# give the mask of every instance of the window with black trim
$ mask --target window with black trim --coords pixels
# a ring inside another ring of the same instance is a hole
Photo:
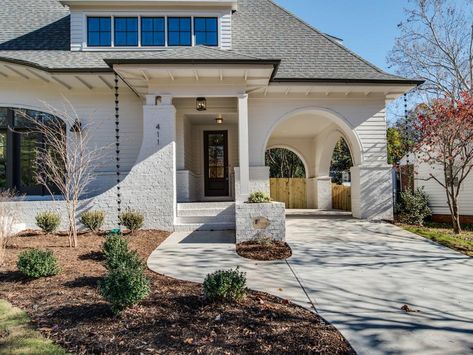
[[[50,193],[47,188],[36,181],[36,177],[38,173],[37,156],[38,147],[44,147],[44,141],[43,137],[35,128],[35,119],[44,123],[50,123],[62,130],[61,134],[65,137],[66,127],[63,121],[56,117],[47,113],[29,110],[0,107],[0,189],[13,189],[20,193],[31,195],[46,195]],[[50,186],[51,191],[57,192],[57,188]]]
[[[214,46],[218,46],[218,19],[214,17],[195,17],[194,22],[195,44],[198,45]]]
[[[192,40],[191,17],[168,17],[168,46],[192,46]]]
[[[114,46],[138,46],[138,17],[114,17]]]
[[[165,21],[164,17],[141,17],[141,46],[165,46]]]
[[[111,47],[111,17],[87,17],[87,45],[93,47]]]

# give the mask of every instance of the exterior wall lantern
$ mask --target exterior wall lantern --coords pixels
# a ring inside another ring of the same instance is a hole
[[[206,111],[207,109],[207,102],[206,98],[202,97],[198,97],[196,100],[196,110],[199,111]]]
[[[221,114],[219,114],[216,118],[216,120],[215,118],[217,124],[223,124],[223,118]]]

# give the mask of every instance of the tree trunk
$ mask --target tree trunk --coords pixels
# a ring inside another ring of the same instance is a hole
[[[452,200],[452,221],[453,229],[455,234],[460,234],[462,230],[461,231],[461,226],[459,213],[458,210],[457,200],[458,199],[454,198]]]

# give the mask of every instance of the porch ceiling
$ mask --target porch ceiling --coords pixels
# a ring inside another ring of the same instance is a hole
[[[274,130],[271,135],[272,138],[310,138],[314,137],[326,129],[331,126],[337,127],[334,123],[328,119],[323,117],[311,114],[309,115],[302,115],[296,116],[285,121],[279,124]]]

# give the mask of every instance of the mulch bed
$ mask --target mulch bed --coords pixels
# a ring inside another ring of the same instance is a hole
[[[40,332],[72,352],[80,354],[144,354],[163,353],[167,354],[188,353],[223,354],[246,353],[301,353],[354,354],[353,350],[337,330],[315,314],[281,299],[262,293],[250,292],[246,299],[237,304],[210,304],[203,298],[201,284],[180,281],[147,271],[147,276],[151,279],[152,293],[149,298],[118,316],[113,316],[108,306],[97,292],[97,283],[105,274],[100,250],[104,237],[91,234],[80,235],[78,249],[68,248],[67,236],[22,235],[12,238],[5,265],[0,274],[0,297],[27,311]],[[53,250],[63,271],[57,276],[35,280],[24,279],[16,270],[16,260],[19,252],[31,247],[47,248]],[[146,258],[169,234],[157,231],[140,231],[130,237],[130,247]]]
[[[281,260],[290,258],[292,255],[292,251],[290,247],[287,243],[280,241],[272,241],[264,243],[257,241],[248,241],[237,244],[236,250],[238,254],[242,257],[249,259],[261,261]]]

